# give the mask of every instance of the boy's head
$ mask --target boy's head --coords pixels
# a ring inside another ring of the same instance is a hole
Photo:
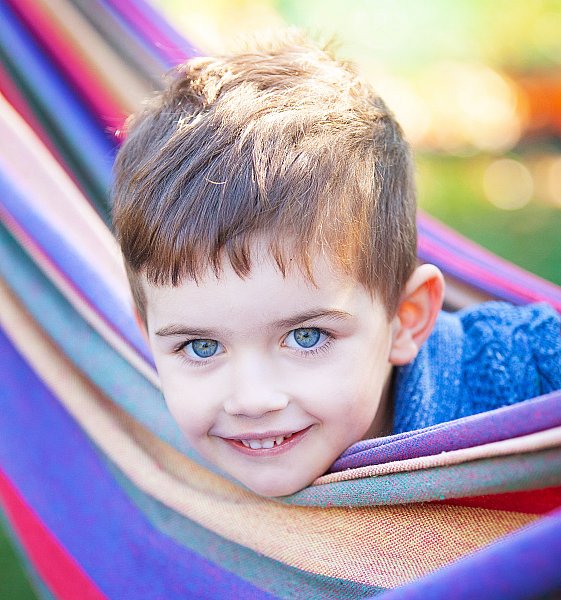
[[[364,436],[383,433],[391,413],[387,398],[392,364],[408,363],[431,330],[442,296],[441,276],[429,265],[416,270],[415,196],[410,152],[398,125],[379,97],[350,67],[295,36],[264,48],[221,58],[195,59],[180,67],[170,85],[129,122],[127,138],[116,161],[114,195],[114,220],[138,310],[147,328],[168,406],[194,448],[256,492],[268,495],[293,493],[320,475],[346,447]]]

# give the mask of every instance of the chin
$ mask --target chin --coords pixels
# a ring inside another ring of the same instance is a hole
[[[242,482],[248,489],[257,494],[264,497],[279,497],[291,495],[301,490],[309,485],[309,482],[304,481],[304,482],[281,481],[277,480],[268,481],[264,479],[263,481]]]

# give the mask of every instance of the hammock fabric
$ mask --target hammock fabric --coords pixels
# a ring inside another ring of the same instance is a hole
[[[202,462],[185,443],[164,405],[152,359],[134,323],[131,299],[117,246],[108,228],[107,188],[121,120],[158,81],[159,74],[195,51],[143,0],[8,0],[0,3],[0,240],[0,503],[4,523],[24,557],[38,594],[45,598],[371,598],[551,598],[561,587],[561,392],[438,426],[356,444],[336,462],[331,472],[303,491],[282,500],[263,499],[247,491]],[[490,254],[423,214],[419,220],[419,257],[440,265],[463,297],[504,299],[517,303],[545,299],[561,312],[561,290]]]

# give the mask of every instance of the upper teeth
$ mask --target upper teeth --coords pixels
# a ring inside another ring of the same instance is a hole
[[[242,444],[246,447],[253,449],[272,449],[275,445],[280,445],[284,440],[289,438],[294,434],[290,433],[292,434],[278,436],[273,438],[257,439],[246,440],[242,439],[240,440]]]

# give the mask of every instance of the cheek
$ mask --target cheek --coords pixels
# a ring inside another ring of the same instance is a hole
[[[339,424],[354,429],[357,424],[359,429],[370,424],[376,414],[388,373],[388,364],[383,354],[379,352],[371,352],[367,350],[351,353],[345,353],[330,364],[326,364],[322,376],[315,377],[315,395],[316,401],[315,408],[320,414],[316,415],[326,420],[331,420],[334,425]]]
[[[327,368],[333,373],[330,379],[335,383],[357,391],[382,387],[388,365],[388,354],[381,345],[364,343],[356,346],[351,345],[339,352],[334,364]]]
[[[163,364],[158,367],[163,394],[169,411],[186,437],[191,440],[196,436],[207,432],[213,422],[213,418],[216,412],[211,391],[207,382],[203,383],[202,379],[195,376],[187,376],[182,370]]]

